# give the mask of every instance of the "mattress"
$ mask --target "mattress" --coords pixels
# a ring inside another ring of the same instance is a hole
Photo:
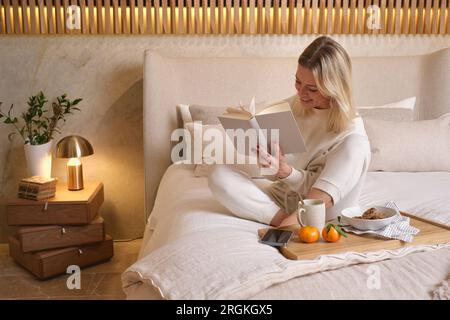
[[[432,291],[444,280],[450,276],[450,248],[444,247],[437,250],[412,253],[397,259],[391,259],[365,264],[358,264],[321,272],[317,272],[272,285],[247,298],[250,299],[429,299]],[[206,178],[194,177],[192,165],[172,165],[167,170],[161,182],[154,208],[149,219],[138,259],[138,263],[154,251],[190,233],[201,232],[208,224],[208,219],[232,218],[231,213],[214,199],[208,187]],[[364,206],[382,205],[391,200],[395,201],[400,209],[418,216],[450,226],[450,172],[420,172],[416,173],[396,172],[368,172],[359,203]],[[125,291],[129,299],[157,299],[162,297],[150,281],[138,281],[130,287],[129,280]],[[153,232],[159,229],[171,230],[169,224],[175,220],[181,221],[176,230],[152,237]],[[379,282],[375,289],[370,287],[371,275],[377,273]],[[180,229],[180,224],[186,227]]]

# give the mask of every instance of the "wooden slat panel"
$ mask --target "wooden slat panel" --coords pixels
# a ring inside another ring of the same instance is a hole
[[[174,34],[177,33],[176,25],[177,21],[176,8],[176,0],[170,0],[170,17],[169,21],[170,23],[169,27],[170,33]],[[139,0],[138,1],[138,6],[139,4]]]
[[[87,0],[88,8],[88,23],[89,27],[88,29],[90,34],[97,34],[97,30],[95,13],[94,6],[94,0]],[[122,0],[120,1],[124,1],[126,0]]]
[[[203,0],[202,3],[202,25],[203,33],[208,34],[210,33],[210,25],[208,19],[208,1]]]
[[[388,2],[388,6],[387,23],[387,33],[392,34],[394,31],[394,2],[389,0]]]
[[[184,8],[184,3],[183,1],[179,1],[179,5],[177,6],[178,18],[178,26],[177,33],[182,34],[186,33],[185,32],[185,30],[184,26],[185,20],[183,12],[185,7]]]
[[[439,33],[441,34],[445,34],[445,19],[446,1],[444,0],[442,2],[441,0],[440,14],[439,29]]]
[[[249,0],[249,33],[251,34],[255,34],[256,32],[256,11],[255,13],[256,5],[256,1],[254,0]],[[214,0],[213,2],[215,2]]]
[[[18,0],[12,0],[13,19],[14,23],[14,33],[18,34],[22,33],[22,31],[19,13],[19,5]]]
[[[385,34],[386,32],[386,0],[381,0],[380,7],[380,26],[381,28],[380,33]]]
[[[132,34],[136,34],[137,32],[137,21],[136,10],[136,5],[135,0],[128,0],[129,2],[129,20],[130,30]]]
[[[289,0],[288,3],[288,33],[290,34],[294,34],[295,32],[295,0]]]
[[[327,24],[326,9],[325,11],[326,5],[326,0],[320,0],[319,3],[319,31],[322,35],[323,34],[327,32]]]
[[[410,13],[410,34],[416,34],[417,25],[416,22],[417,14],[416,10],[417,6],[417,0],[411,0]]]
[[[70,5],[70,1],[68,0],[62,0],[62,15],[64,31],[65,34],[71,34],[71,30],[68,28],[67,27],[68,8]]]
[[[37,21],[36,8],[36,4],[35,0],[29,0],[30,14],[30,30],[31,34],[37,34],[38,32]]]
[[[169,11],[168,0],[162,0],[162,10],[163,20],[162,18],[163,24],[163,29],[166,34],[170,33],[170,20]]]
[[[430,32],[431,34],[431,7],[432,3],[430,2],[433,0],[429,0],[425,1],[426,5],[425,10],[425,33],[429,34]]]
[[[436,34],[438,33],[439,21],[439,0],[434,0],[433,4],[432,21],[432,34]]]
[[[63,24],[66,21],[64,16],[63,15],[64,12],[63,12],[60,0],[55,0],[55,13],[56,33],[59,34],[65,33],[64,32],[65,25],[64,27]]]
[[[263,34],[264,32],[264,9],[263,11],[264,4],[264,0],[257,0],[257,33],[259,34]]]
[[[406,34],[410,33],[409,32],[409,14],[408,10],[410,6],[409,5],[409,1],[403,1],[403,5],[401,17],[402,21],[401,22],[402,26],[401,29],[402,29],[401,33]]]
[[[358,0],[357,22],[357,26],[356,33],[358,33],[359,34],[364,32],[364,23],[363,16],[364,0]]]
[[[395,32],[396,34],[400,34],[401,32],[401,1],[396,1],[395,12]]]
[[[47,17],[48,33],[51,34],[55,33],[55,29],[53,17],[53,5],[52,0],[46,0],[46,7]]]
[[[240,9],[241,15],[239,20],[240,30],[241,30],[240,33],[243,34],[248,34],[248,28],[247,21],[248,23],[247,12],[248,5],[247,4],[247,0],[243,0],[241,1],[235,1],[239,3],[240,3]]]
[[[119,5],[119,0],[112,0],[113,10],[113,31],[116,35],[117,34],[121,33],[121,24],[119,12],[120,12]],[[151,14],[150,13],[150,8],[148,7],[147,15]],[[146,20],[149,21],[151,20]]]
[[[343,14],[342,21],[342,33],[344,34],[348,34],[349,32],[349,1],[347,0],[343,0],[342,9]]]
[[[311,10],[311,0],[305,0],[305,29],[307,34],[310,34],[311,33],[312,23],[312,18],[310,8]]]
[[[224,0],[218,0],[218,9],[219,16],[218,14],[219,22],[218,20],[219,26],[219,33],[221,34],[225,34],[226,32],[226,13],[224,10],[225,6],[224,4]]]
[[[332,34],[334,30],[333,11],[333,1],[328,1],[327,6],[327,31],[326,31],[328,34]],[[348,18],[347,21],[348,23]],[[345,0],[344,1],[345,3]]]
[[[6,32],[4,24],[5,20],[4,14],[4,10],[2,1],[0,1],[0,34],[5,34]]]
[[[14,29],[13,26],[13,18],[11,15],[11,9],[10,0],[3,0],[5,15],[5,30],[7,34],[12,33]]]
[[[88,20],[88,16],[86,10],[86,0],[80,0],[81,18],[81,33],[83,34],[87,34],[89,31]],[[63,21],[65,21],[64,16],[63,17]],[[64,27],[65,29],[65,26],[63,26]],[[64,25],[64,23],[62,24]]]
[[[272,27],[270,19],[270,9],[271,7],[270,0],[265,0],[265,8],[264,6],[265,15],[264,19],[265,33],[270,34],[273,32],[272,29]]]
[[[450,35],[450,0],[449,0],[447,6],[447,31],[446,29],[448,35],[449,33]]]
[[[356,0],[351,0],[350,18],[350,26],[349,24],[350,33],[352,34],[356,33]]]
[[[417,31],[418,34],[422,34],[424,31],[424,4],[425,0],[419,0],[418,12]]]
[[[104,32],[107,34],[111,34],[113,29],[113,25],[112,21],[113,15],[111,9],[111,0],[103,0],[104,2]],[[142,6],[142,4],[143,0],[138,0],[138,2],[140,1]]]
[[[96,0],[96,15],[97,27],[97,31],[99,34],[103,34],[104,33],[103,18],[103,12],[102,8],[103,8],[102,4],[102,0]],[[130,0],[132,1],[134,0]]]
[[[187,26],[187,33],[189,34],[193,34],[195,31],[195,24],[192,12],[192,0],[186,0],[186,8]]]
[[[315,35],[316,34],[319,32],[318,25],[318,0],[312,0],[312,31]]]
[[[216,1],[212,1],[210,7],[210,25],[211,33],[214,34],[218,34],[219,32],[219,24],[220,18],[219,20],[220,13],[221,12],[216,9],[218,9]]]
[[[45,11],[44,6],[45,8],[44,0],[38,0],[39,14],[39,25],[40,33],[43,34],[47,33],[47,26],[45,16]]]
[[[297,11],[296,20],[295,34],[303,34],[304,26],[303,4],[303,1],[297,1],[296,7]]]
[[[154,5],[155,23],[155,33],[157,34],[161,34],[162,32],[162,25],[160,5],[160,0],[155,0]]]
[[[199,14],[200,0],[194,0],[194,14],[193,18],[195,29],[194,29],[196,34],[199,34],[201,29]]]
[[[280,33],[279,18],[279,0],[273,0],[273,9],[272,13],[273,17],[273,31],[275,34],[279,34]]]
[[[238,0],[234,0],[234,29],[236,34],[241,34],[242,32],[242,28],[240,14],[240,1]]]
[[[282,34],[286,34],[288,32],[288,28],[287,11],[287,0],[281,0],[281,22],[280,20],[281,26],[281,32]]]
[[[341,2],[339,1],[335,1],[335,13],[334,18],[335,22],[334,23],[334,28],[333,33],[338,34],[342,33],[341,29],[342,27],[341,8]]]
[[[22,16],[22,21],[21,25],[22,29],[22,33],[27,34],[29,34],[29,14],[28,9],[27,0],[22,0],[21,2],[21,6],[22,12],[21,10]],[[3,24],[1,3],[0,6],[0,33],[2,33],[2,26]]]

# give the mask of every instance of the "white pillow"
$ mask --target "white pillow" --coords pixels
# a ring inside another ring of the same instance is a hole
[[[372,157],[369,171],[403,171],[407,172],[428,171],[450,171],[450,113],[444,115],[437,119],[406,122],[387,121],[372,119],[367,119],[364,121],[367,134],[370,142],[372,153]]]
[[[414,106],[415,108],[416,97],[412,97],[403,100],[383,105],[377,106],[363,106],[357,107],[358,112],[361,116],[364,119],[368,118],[373,119],[383,120],[400,121],[413,121],[415,117],[414,114]]]

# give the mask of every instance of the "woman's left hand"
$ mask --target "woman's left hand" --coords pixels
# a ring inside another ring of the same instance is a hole
[[[278,143],[275,142],[272,146],[273,146],[272,154],[268,152],[268,151],[264,149],[258,144],[256,152],[259,160],[259,165],[264,168],[274,168],[276,171],[276,176],[281,179],[281,178],[285,178],[290,175],[292,171],[292,167],[288,163],[286,157]]]

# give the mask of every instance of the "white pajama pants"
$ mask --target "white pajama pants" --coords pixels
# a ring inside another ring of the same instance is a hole
[[[245,173],[234,169],[226,165],[215,165],[213,171],[209,174],[208,179],[209,187],[216,199],[225,207],[238,217],[263,223],[269,224],[274,216],[280,209],[280,208],[273,199],[268,191],[270,185],[275,182],[268,179],[252,179]]]

